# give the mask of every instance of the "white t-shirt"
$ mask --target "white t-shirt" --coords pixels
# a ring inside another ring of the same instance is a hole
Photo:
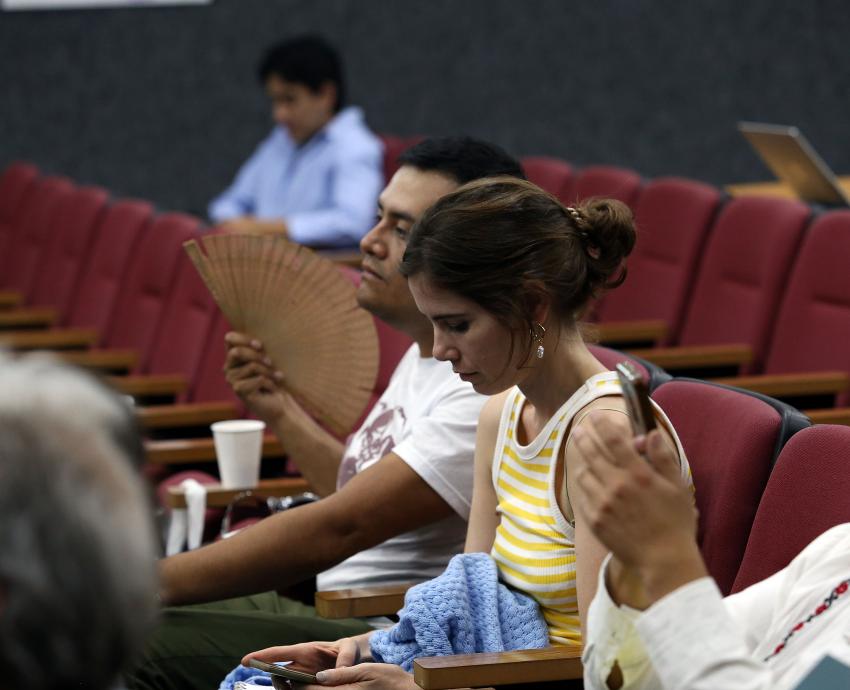
[[[624,674],[623,690],[787,690],[794,687],[827,653],[850,666],[850,585],[841,586],[850,576],[850,523],[829,529],[804,549],[787,567],[763,581],[724,599],[711,578],[698,579],[668,594],[644,612],[614,605],[605,586],[606,560],[601,569],[598,590],[589,610],[584,683],[587,690],[607,690],[605,681],[616,659]],[[833,600],[818,614],[827,599]]]
[[[472,494],[475,436],[479,414],[487,397],[476,394],[471,385],[454,374],[450,363],[420,356],[418,345],[412,345],[395,370],[387,388],[358,431],[350,437],[339,470],[337,488],[390,452],[394,452],[452,507],[456,514],[437,522],[392,538],[375,547],[360,552],[318,576],[317,583],[320,590],[336,589],[372,585],[423,581],[441,574],[452,555],[463,552]]]

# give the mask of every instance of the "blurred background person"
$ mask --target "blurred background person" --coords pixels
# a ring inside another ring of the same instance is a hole
[[[31,356],[15,361],[4,355],[0,360],[0,603],[0,673],[5,687],[41,690],[75,687],[98,689],[115,687],[120,673],[141,646],[152,625],[156,612],[155,541],[146,498],[136,473],[143,449],[135,429],[132,413],[120,398],[89,376],[47,357]]]
[[[273,46],[261,61],[257,74],[270,100],[275,127],[240,169],[230,187],[211,202],[208,211],[210,218],[230,231],[260,234],[280,234],[302,244],[332,246],[355,245],[371,226],[377,197],[383,185],[383,150],[381,141],[366,127],[361,109],[345,105],[345,86],[339,57],[334,48],[319,36],[303,36]]]

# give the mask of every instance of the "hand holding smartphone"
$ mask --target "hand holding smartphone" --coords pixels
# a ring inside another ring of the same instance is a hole
[[[289,669],[285,666],[267,663],[256,659],[248,659],[248,666],[267,672],[271,675],[284,678],[293,682],[304,684],[317,684],[316,675]]]
[[[648,383],[635,366],[629,361],[617,363],[616,368],[617,373],[629,411],[635,436],[645,435],[657,427],[653,408],[650,400]]]

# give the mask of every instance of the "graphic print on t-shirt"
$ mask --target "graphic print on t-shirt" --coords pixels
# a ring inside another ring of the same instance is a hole
[[[337,489],[341,488],[356,474],[391,451],[403,434],[407,417],[402,407],[388,407],[386,402],[380,401],[365,423],[351,439],[346,449],[338,474]]]

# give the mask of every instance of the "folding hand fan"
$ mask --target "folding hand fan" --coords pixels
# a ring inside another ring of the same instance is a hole
[[[312,416],[332,431],[341,435],[348,433],[362,413],[374,387],[378,369],[378,339],[372,316],[357,305],[354,287],[333,263],[308,249],[279,237],[232,234],[220,234],[189,241],[183,245],[233,329],[252,335],[262,342],[275,367],[285,374],[284,386]]]

